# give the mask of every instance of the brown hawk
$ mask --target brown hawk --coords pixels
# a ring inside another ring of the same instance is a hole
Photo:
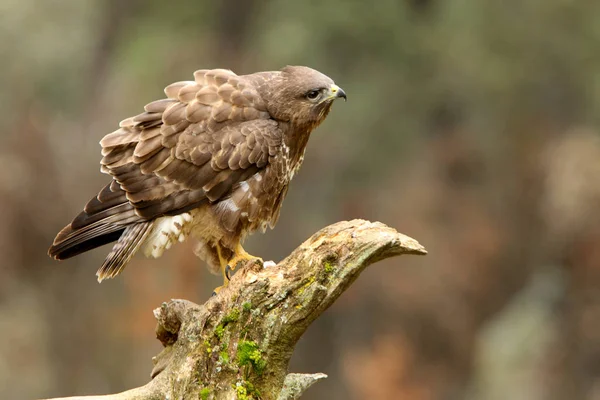
[[[49,255],[61,261],[113,241],[117,241],[97,273],[99,281],[117,276],[140,248],[147,257],[158,257],[174,243],[191,236],[198,241],[195,253],[206,261],[213,272],[221,271],[227,286],[231,271],[241,262],[257,259],[244,251],[241,244],[246,235],[256,230],[274,226],[291,180],[301,164],[310,134],[327,116],[335,99],[346,98],[345,93],[330,78],[311,68],[300,66],[287,66],[280,71],[262,72],[240,76],[228,70],[220,69],[195,71],[193,81],[184,81],[171,84],[165,90],[167,98],[149,103],[144,112],[121,122],[119,129],[105,136],[101,141],[102,150],[101,171],[110,175],[112,179],[72,222],[59,232],[49,250]]]

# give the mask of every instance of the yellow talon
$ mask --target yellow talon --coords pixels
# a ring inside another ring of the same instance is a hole
[[[262,258],[251,255],[244,250],[241,244],[237,244],[235,251],[234,256],[227,262],[224,273],[226,278],[231,279],[232,273],[237,267],[241,263],[245,264],[252,261],[258,260],[262,263],[263,262]]]
[[[227,261],[222,255],[222,253],[221,248],[219,244],[216,244],[216,248],[219,260],[222,273],[223,277],[223,285],[218,287],[213,290],[212,296],[216,296],[223,288],[227,287],[229,283],[229,279],[226,272],[227,266]]]
[[[217,243],[216,248],[217,252],[223,277],[223,285],[215,288],[212,295],[214,296],[218,294],[222,289],[228,286],[230,280],[234,270],[237,268],[238,264],[242,263],[244,264],[251,261],[260,260],[261,264],[264,261],[259,257],[253,256],[247,253],[240,244],[237,245],[233,257],[228,261],[223,257],[223,253],[220,245]]]
[[[217,287],[213,290],[211,297],[216,296],[217,296],[220,291],[227,286],[225,285]]]

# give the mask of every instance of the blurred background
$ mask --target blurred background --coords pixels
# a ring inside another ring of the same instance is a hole
[[[59,264],[45,255],[55,235],[108,180],[99,172],[100,138],[115,129],[119,121],[140,112],[144,104],[161,97],[163,87],[175,81],[191,79],[195,69],[224,67],[241,74],[279,69],[287,64],[309,65],[332,77],[348,94],[348,103],[337,103],[326,122],[311,136],[303,168],[291,186],[277,229],[251,238],[246,249],[266,259],[280,260],[318,229],[336,221],[357,218],[379,220],[420,241],[430,251],[427,257],[402,257],[372,266],[307,332],[297,347],[290,369],[295,372],[326,372],[330,377],[309,390],[306,399],[468,399],[600,399],[600,22],[600,2],[565,0],[490,0],[272,1],[44,0],[1,0],[0,11],[0,275],[0,399],[21,399],[116,392],[146,383],[149,378],[152,357],[162,349],[154,336],[153,309],[172,297],[204,302],[221,278],[210,275],[185,242],[155,261],[136,256],[120,278],[98,285],[94,273],[109,250],[108,246]]]

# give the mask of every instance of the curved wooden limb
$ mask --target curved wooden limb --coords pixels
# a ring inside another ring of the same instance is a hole
[[[135,400],[140,399],[242,399],[286,400],[297,399],[313,383],[324,378],[324,374],[288,374],[288,365],[296,343],[312,322],[334,303],[368,265],[383,259],[403,254],[426,254],[425,249],[415,240],[399,233],[384,224],[358,220],[335,223],[316,233],[276,266],[263,268],[261,262],[250,262],[233,276],[229,285],[201,306],[185,300],[172,300],[154,311],[158,322],[156,333],[164,348],[154,361],[151,381],[145,386],[115,395],[68,398],[73,399]]]

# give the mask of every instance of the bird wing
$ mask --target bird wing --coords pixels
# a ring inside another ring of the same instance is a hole
[[[119,130],[108,135],[101,140],[103,158],[101,162],[103,170],[113,176],[123,190],[138,215],[146,220],[192,208],[205,199],[214,202],[231,191],[233,185],[244,180],[266,166],[270,152],[282,142],[275,120],[271,120],[263,100],[253,86],[230,71],[224,70],[202,70],[195,73],[195,81],[176,82],[165,89],[168,98],[148,104],[145,112],[121,122]]]
[[[102,153],[101,170],[113,176],[113,181],[86,205],[83,212],[59,233],[49,253],[59,259],[66,258],[117,239],[128,225],[150,221],[160,216],[177,214],[199,206],[203,202],[216,202],[228,196],[241,183],[267,166],[270,157],[277,154],[283,140],[277,122],[271,119],[263,100],[252,83],[228,70],[201,70],[194,73],[194,81],[177,82],[165,88],[166,98],[145,105],[145,112],[122,121],[118,130],[105,136],[101,141]]]

